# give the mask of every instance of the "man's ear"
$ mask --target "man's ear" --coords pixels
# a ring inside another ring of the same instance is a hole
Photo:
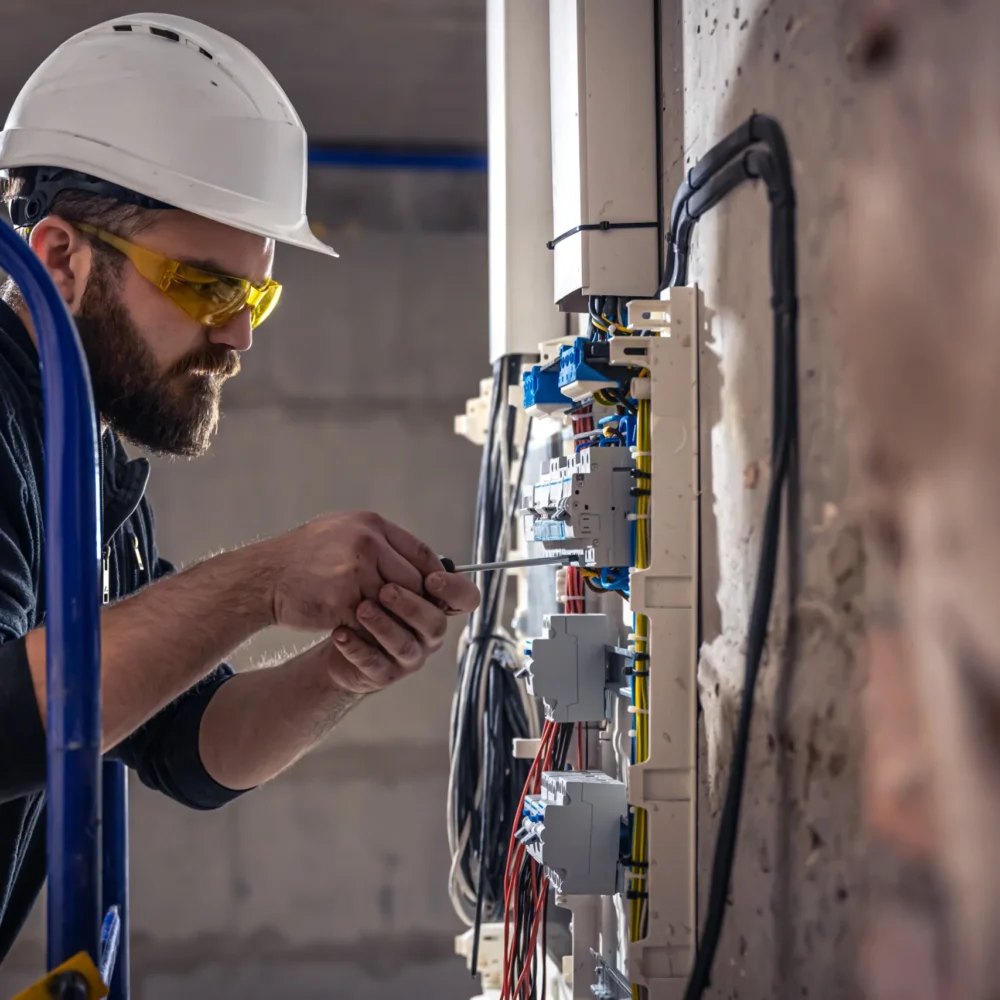
[[[91,271],[93,259],[93,248],[87,239],[70,223],[55,215],[45,218],[32,229],[29,239],[29,244],[48,272],[72,315],[78,313]]]

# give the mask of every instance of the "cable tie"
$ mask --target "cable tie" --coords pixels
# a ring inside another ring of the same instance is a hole
[[[648,891],[628,890],[625,895],[628,900],[648,899]]]
[[[615,229],[625,229],[658,228],[659,222],[612,222],[607,219],[596,223],[585,223],[574,227],[546,242],[546,247],[551,250],[561,241],[583,231],[607,231]]]
[[[628,513],[626,519],[632,521],[638,521],[640,520],[645,521],[650,519],[650,514]]]
[[[649,709],[640,708],[634,705],[628,705],[627,708],[627,713],[635,715],[649,715]]]

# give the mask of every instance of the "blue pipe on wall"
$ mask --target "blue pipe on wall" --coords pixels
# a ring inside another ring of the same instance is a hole
[[[435,171],[485,173],[487,169],[487,153],[481,150],[357,147],[319,145],[309,147],[308,164],[315,167],[337,167],[355,169]]]
[[[40,261],[8,224],[0,224],[0,264],[21,290],[34,323],[41,363],[45,433],[45,545],[47,656],[47,780],[48,923],[47,962],[51,969],[82,950],[98,961],[101,923],[100,844],[100,569],[98,436],[89,374],[82,346],[69,312]]]

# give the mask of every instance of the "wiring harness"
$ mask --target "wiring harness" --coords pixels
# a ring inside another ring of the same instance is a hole
[[[524,845],[517,840],[514,830],[510,837],[504,884],[504,972],[500,1000],[534,1000],[537,996],[545,1000],[547,978],[545,974],[547,904],[549,887],[542,868],[528,854]],[[540,793],[543,772],[565,770],[575,726],[545,721],[539,747],[518,803],[518,816],[522,812],[527,795]]]
[[[447,824],[451,863],[448,886],[456,914],[475,929],[472,971],[476,972],[480,922],[500,919],[504,906],[504,877],[508,843],[519,819],[522,793],[531,764],[512,757],[513,739],[537,737],[541,725],[537,705],[513,673],[518,664],[514,639],[499,623],[506,594],[506,573],[500,570],[477,573],[476,580],[482,595],[481,605],[470,617],[460,648],[457,683],[451,711]],[[476,563],[502,561],[509,552],[515,505],[520,491],[530,420],[522,443],[515,441],[517,411],[508,404],[508,387],[520,379],[521,357],[508,356],[495,364],[486,439],[481,462],[474,524],[473,559]]]

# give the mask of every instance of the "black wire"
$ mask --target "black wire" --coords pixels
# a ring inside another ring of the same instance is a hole
[[[483,746],[483,786],[480,809],[484,812],[494,807],[493,786],[495,781],[491,734],[499,729],[496,719],[499,715],[499,706],[496,697],[495,670],[490,669],[489,674],[487,692],[487,712],[486,717],[488,733],[484,733]],[[473,945],[470,966],[473,975],[478,974],[478,958],[483,907],[486,893],[487,880],[483,876],[482,866],[486,857],[486,843],[489,824],[485,815],[481,815],[478,846],[480,865],[480,875],[477,890],[474,926]]]
[[[689,202],[693,195],[717,176],[735,158],[757,143],[764,143],[774,159],[780,175],[791,177],[786,141],[780,125],[775,119],[765,115],[754,114],[705,154],[688,172],[673,200],[667,240],[667,252],[659,292],[668,287],[686,284],[687,254],[694,215],[688,216]],[[712,205],[705,205],[700,211],[705,212]]]
[[[746,179],[759,178],[765,182],[771,209],[770,262],[772,292],[773,338],[772,472],[765,511],[762,544],[747,637],[742,694],[731,767],[713,858],[706,913],[694,966],[684,994],[685,1000],[698,1000],[710,984],[711,971],[723,925],[736,848],[754,702],[755,686],[766,641],[775,583],[780,535],[783,490],[795,491],[797,484],[786,482],[796,452],[798,429],[797,332],[798,309],[796,284],[795,201],[787,146],[780,125],[772,119],[754,115],[703,158],[689,173],[674,202],[667,266],[671,283],[686,278],[687,252],[695,220]],[[765,143],[767,150],[746,148],[753,143]]]

